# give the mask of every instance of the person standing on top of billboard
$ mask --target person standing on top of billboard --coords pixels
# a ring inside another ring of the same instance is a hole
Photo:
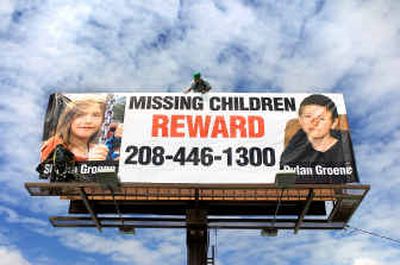
[[[191,91],[204,94],[211,90],[212,88],[208,82],[201,78],[201,73],[198,72],[193,75],[193,81],[191,85],[188,89],[183,92],[186,93],[187,93]]]
[[[283,152],[281,156],[281,166],[286,165],[294,166],[296,164],[307,164],[318,163],[327,164],[337,162],[351,161],[351,157],[349,149],[349,138],[347,133],[337,130],[338,120],[338,114],[336,105],[331,99],[323,95],[314,94],[307,97],[301,102],[299,110],[299,121],[301,128],[292,138]]]
[[[106,107],[106,102],[103,98],[91,96],[92,97],[84,97],[68,102],[58,122],[55,134],[42,144],[41,153],[41,162],[49,158],[57,146],[61,145],[74,154],[74,161],[101,160],[106,160],[109,150],[104,144],[98,144],[98,139],[103,121]]]

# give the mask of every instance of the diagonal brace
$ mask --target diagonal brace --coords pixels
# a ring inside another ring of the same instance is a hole
[[[80,195],[88,211],[91,214],[91,218],[94,222],[98,230],[101,232],[102,226],[101,228],[101,224],[96,214],[91,206],[88,198],[86,193],[85,192],[83,187],[81,187],[79,191],[80,191]]]
[[[307,197],[306,203],[301,213],[298,218],[294,229],[294,233],[297,234],[300,227],[303,222],[303,220],[308,211],[315,194],[314,193],[313,189],[310,189],[309,193]]]

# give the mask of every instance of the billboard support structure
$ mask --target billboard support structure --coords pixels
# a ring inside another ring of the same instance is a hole
[[[208,236],[208,229],[212,228],[225,229],[257,229],[264,231],[285,229],[289,230],[293,229],[296,234],[299,230],[330,229],[336,230],[345,228],[351,217],[370,189],[370,185],[354,184],[333,184],[296,185],[280,187],[272,184],[252,185],[238,185],[162,184],[122,183],[118,190],[106,189],[99,183],[37,183],[25,183],[25,187],[32,196],[58,196],[63,199],[70,200],[70,207],[67,216],[51,216],[49,220],[54,227],[89,227],[96,228],[100,231],[104,228],[118,228],[122,231],[133,231],[138,228],[177,228],[186,229],[187,239],[187,257],[189,265],[202,264],[207,260]],[[332,204],[330,211],[326,212],[325,207],[326,202]]]
[[[188,265],[206,264],[207,260],[207,253],[209,242],[208,232],[207,225],[207,214],[205,210],[195,207],[195,208],[187,210],[186,217],[186,221],[187,225],[186,230],[187,257]]]
[[[49,217],[55,227],[77,227],[81,226],[98,228],[111,227],[133,226],[139,228],[163,228],[168,227],[185,228],[187,211],[191,209],[206,209],[208,214],[214,217],[207,217],[207,227],[212,228],[239,228],[260,229],[264,228],[293,229],[343,229],[370,189],[370,185],[356,184],[348,184],[326,185],[322,184],[306,185],[295,185],[283,188],[268,184],[260,185],[198,185],[182,184],[170,185],[126,183],[122,184],[119,191],[104,190],[98,183],[54,183],[33,182],[24,184],[31,196],[57,196],[70,201],[69,215]],[[128,214],[161,214],[159,218],[132,217]],[[260,216],[259,219],[252,218],[248,220],[231,218],[232,215],[237,216],[245,215]],[[324,206],[327,202],[333,205],[327,213]],[[167,215],[184,216],[171,218],[162,216]],[[148,220],[147,224],[139,223]],[[160,223],[168,220],[167,224]]]
[[[300,215],[299,216],[294,229],[294,233],[297,234],[302,223],[306,214],[307,214],[309,208],[311,204],[312,200],[314,196],[314,194],[313,189],[310,189],[309,192],[307,199],[306,204],[303,209]]]
[[[82,200],[84,203],[87,209],[90,214],[90,215],[98,230],[99,231],[101,232],[101,226],[100,222],[97,217],[96,214],[92,208],[89,201],[87,196],[83,188],[80,188],[80,193]]]

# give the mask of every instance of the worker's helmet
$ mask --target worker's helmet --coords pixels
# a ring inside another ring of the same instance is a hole
[[[193,78],[195,79],[199,79],[201,77],[201,73],[199,72],[197,72],[193,74]]]

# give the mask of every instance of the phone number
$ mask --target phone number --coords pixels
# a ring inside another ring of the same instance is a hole
[[[220,153],[215,153],[212,147],[179,147],[175,153],[171,154],[166,154],[164,146],[140,146],[130,145],[124,150],[128,155],[124,162],[126,165],[153,165],[160,166],[169,161],[183,165],[205,166],[208,167],[217,162],[226,164],[226,166],[231,166],[236,165],[241,167],[250,166],[258,167],[263,166],[269,167],[274,166],[276,161],[274,148],[268,147],[263,148],[255,147],[238,147],[234,148],[230,147],[224,150]]]

